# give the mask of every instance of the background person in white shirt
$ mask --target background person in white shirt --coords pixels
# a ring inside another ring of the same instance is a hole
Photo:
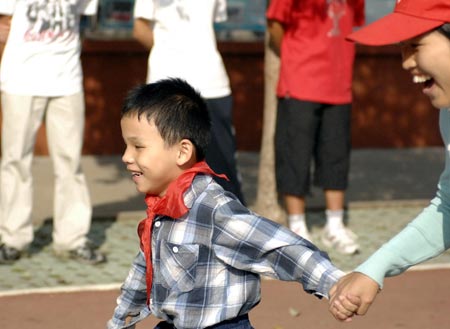
[[[45,116],[46,130],[50,155],[52,159],[55,176],[53,238],[53,246],[57,255],[70,257],[80,261],[96,264],[106,261],[105,256],[97,251],[88,240],[86,236],[90,229],[92,210],[89,194],[81,167],[81,152],[83,139],[85,106],[80,58],[80,37],[79,24],[81,15],[93,15],[97,12],[98,0],[0,0],[0,15],[6,24],[1,31],[9,31],[7,38],[1,37],[5,43],[0,70],[0,79],[2,118],[2,129],[1,142],[2,149],[0,197],[0,263],[10,263],[19,259],[33,239],[32,212],[32,179],[31,166],[37,132]]]
[[[188,0],[173,0],[169,1],[153,0],[136,0],[134,11],[134,37],[143,45],[150,50],[146,83],[151,83],[166,78],[180,78],[185,80],[201,93],[207,104],[212,124],[212,132],[211,141],[206,156],[206,161],[215,172],[226,175],[229,181],[216,177],[217,182],[227,190],[233,192],[244,204],[244,199],[241,189],[240,179],[235,158],[236,146],[232,117],[232,98],[229,79],[217,46],[213,23],[227,20],[226,0],[208,0],[204,1]]]

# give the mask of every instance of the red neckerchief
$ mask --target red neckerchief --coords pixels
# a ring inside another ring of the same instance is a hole
[[[182,173],[177,179],[169,184],[166,194],[162,197],[147,194],[145,200],[147,207],[147,217],[140,222],[138,226],[138,234],[140,238],[140,247],[144,252],[146,263],[146,277],[147,299],[147,305],[149,305],[150,296],[152,285],[152,273],[151,246],[152,224],[156,215],[162,215],[177,219],[183,216],[189,210],[184,203],[184,193],[191,184],[196,174],[203,173],[216,176],[226,179],[228,178],[224,175],[217,174],[209,167],[205,161],[202,161],[197,163],[191,168]]]

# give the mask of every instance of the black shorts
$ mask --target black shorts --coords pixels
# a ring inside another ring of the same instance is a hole
[[[311,168],[314,167],[314,184],[324,189],[345,190],[348,184],[348,175],[350,163],[351,137],[351,104],[337,105],[315,103],[288,98],[283,98],[278,100],[277,120],[275,138],[275,161],[277,188],[279,193],[301,196],[307,195],[310,190],[310,184]]]

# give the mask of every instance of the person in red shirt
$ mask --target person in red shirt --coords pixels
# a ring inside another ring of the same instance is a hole
[[[296,233],[311,240],[305,220],[305,197],[310,191],[311,162],[314,162],[314,184],[321,187],[325,194],[327,223],[322,235],[322,240],[326,246],[331,247],[344,254],[352,254],[357,252],[359,248],[356,235],[343,225],[345,194],[348,182],[351,143],[350,136],[353,64],[355,53],[355,45],[345,40],[346,35],[352,32],[354,26],[364,25],[364,0],[271,0],[266,15],[268,23],[269,44],[280,57],[280,71],[277,89],[278,104],[275,143],[276,177],[278,193],[282,195],[287,208],[289,227]]]

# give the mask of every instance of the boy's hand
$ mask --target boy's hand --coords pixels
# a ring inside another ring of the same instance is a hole
[[[378,283],[362,273],[353,272],[341,278],[330,290],[330,299],[329,310],[337,320],[344,321],[350,321],[353,314],[364,315],[373,302],[379,290]]]
[[[357,311],[361,305],[361,298],[351,295],[347,295],[345,296],[340,296],[335,298],[333,302],[330,301],[329,310],[337,320],[342,321],[348,322],[352,321],[352,317],[357,313]]]

